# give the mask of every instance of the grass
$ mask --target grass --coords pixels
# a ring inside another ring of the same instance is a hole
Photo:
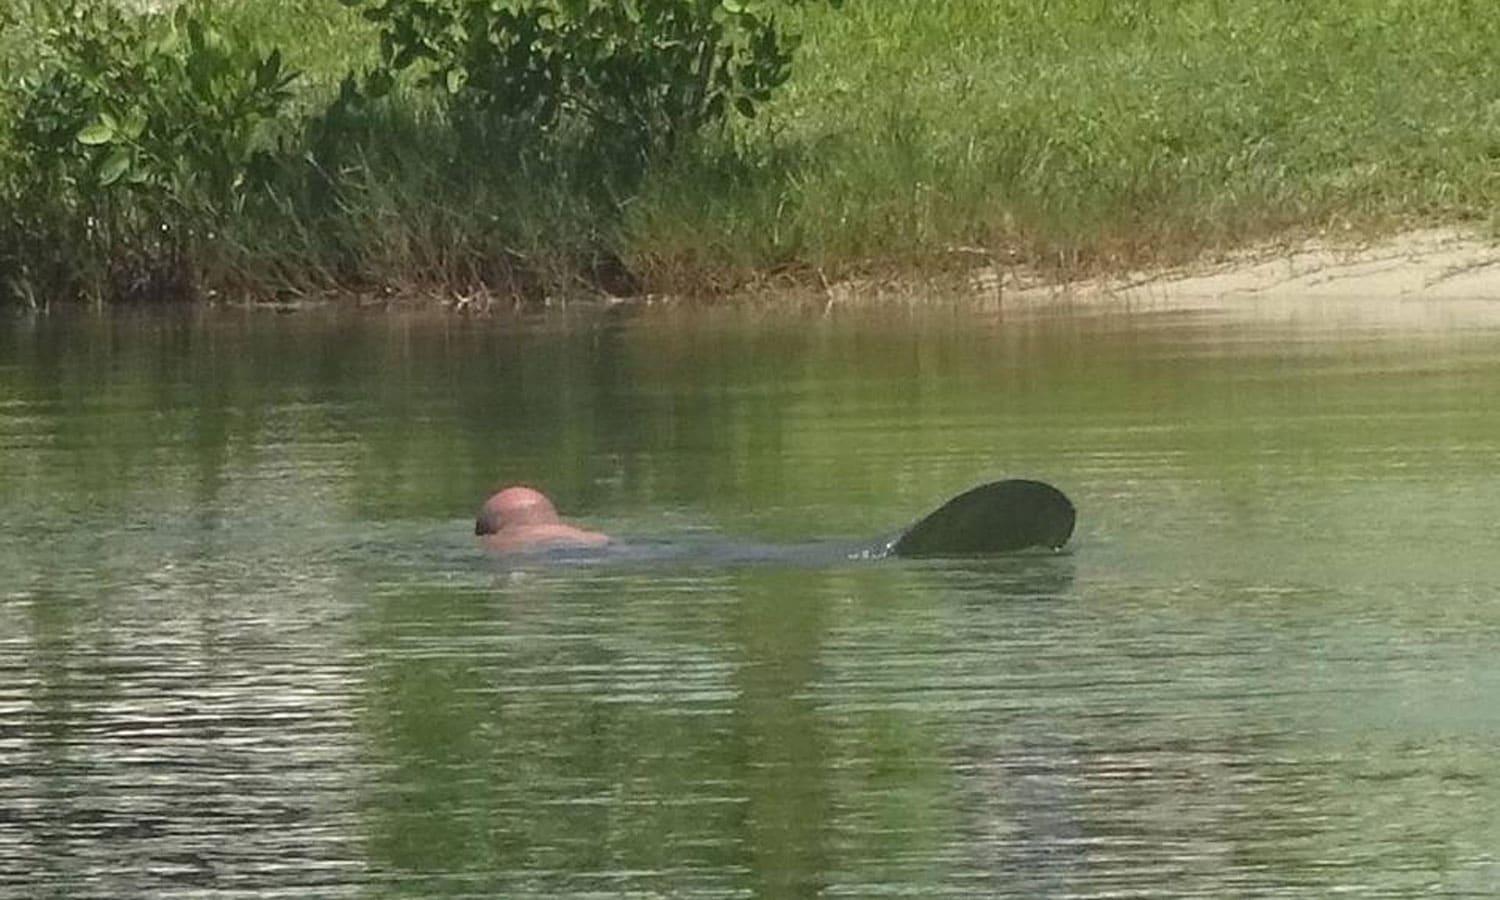
[[[658,163],[629,192],[601,197],[576,176],[589,158],[536,157],[525,166],[493,159],[452,132],[421,93],[403,89],[385,110],[361,123],[360,150],[346,157],[338,202],[321,203],[293,179],[265,209],[218,229],[219,243],[202,251],[198,281],[216,290],[253,294],[350,289],[426,290],[451,296],[474,288],[537,295],[598,283],[599,261],[622,261],[645,289],[714,294],[782,272],[834,279],[872,269],[914,275],[987,255],[1068,273],[1164,263],[1269,237],[1334,228],[1370,233],[1430,222],[1491,223],[1500,202],[1500,7],[1477,0],[1357,0],[1312,6],[1288,0],[1024,0],[939,4],[924,0],[882,0],[833,11],[813,5],[792,13],[805,37],[792,79],[755,120],[741,120]],[[369,60],[375,42],[368,26],[334,0],[225,0],[224,13],[284,52],[305,74],[300,100],[311,110],[326,102],[343,73]],[[0,32],[0,60],[8,56],[15,37]],[[0,64],[8,83],[23,62]]]
[[[1343,226],[1378,230],[1430,220],[1489,220],[1500,198],[1500,71],[1489,62],[1500,43],[1500,8],[1478,3],[1372,0],[1311,6],[1274,0],[943,4],[888,0],[813,18],[795,80],[744,140],[749,146],[789,148],[798,161],[710,203],[666,173],[642,205],[632,237],[639,252],[703,253],[701,234],[730,246],[720,258],[752,267],[792,260],[835,270],[865,260],[922,260],[960,246],[1067,267],[1163,261],[1292,230]]]

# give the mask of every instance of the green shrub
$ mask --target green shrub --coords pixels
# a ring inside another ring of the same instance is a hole
[[[463,290],[480,287],[540,296],[561,288],[631,282],[619,259],[622,219],[654,161],[678,156],[689,139],[736,113],[750,117],[786,81],[796,40],[777,15],[807,2],[838,6],[842,0],[341,0],[363,13],[380,45],[373,66],[344,52],[355,67],[335,94],[326,82],[300,84],[280,53],[248,35],[271,33],[252,4],[230,0],[189,0],[174,12],[125,12],[113,0],[16,0],[0,11],[28,31],[27,57],[1,85],[0,174],[0,287],[22,295],[119,297],[188,295],[219,289],[271,292],[348,286],[361,291],[424,285]],[[310,47],[287,47],[308,65]],[[281,18],[305,10],[283,4]],[[0,49],[18,32],[7,27]]]
[[[283,68],[279,49],[262,53],[248,37],[216,29],[206,2],[182,5],[171,16],[124,13],[108,2],[61,0],[37,6],[50,9],[49,26],[42,32],[52,63],[28,87],[29,100],[15,125],[15,142],[30,158],[31,170],[75,189],[82,198],[98,197],[100,191],[126,190],[183,204],[202,198],[235,212],[266,167],[277,144],[277,119],[291,95],[287,88],[297,76]]]
[[[103,0],[30,0],[27,12],[38,37],[39,64],[19,79],[12,102],[17,107],[1,143],[8,147],[10,236],[0,253],[22,257],[9,262],[25,281],[38,280],[36,269],[77,270],[71,288],[88,293],[182,292],[184,249],[218,217],[239,214],[272,173],[281,139],[279,117],[291,96],[288,88],[297,76],[282,65],[280,51],[263,52],[246,36],[216,27],[210,2],[195,0],[169,14],[131,13]]]
[[[420,62],[423,82],[439,90],[460,127],[513,129],[522,141],[534,141],[555,129],[579,128],[620,148],[648,152],[671,150],[684,138],[735,110],[748,117],[788,78],[796,38],[780,27],[774,10],[798,4],[800,0],[463,0],[343,0],[379,26],[383,60],[368,82],[377,93],[394,82],[396,74]]]

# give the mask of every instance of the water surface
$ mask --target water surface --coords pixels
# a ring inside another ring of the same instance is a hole
[[[0,336],[0,896],[648,897],[1492,896],[1500,887],[1500,666],[1500,476],[1500,332],[1486,306],[1423,307],[1422,316],[1360,316],[1358,306],[1263,308],[1230,310],[1054,309],[979,315],[947,310],[811,317],[758,313],[480,320],[424,315],[183,313],[5,319]],[[867,562],[711,552],[578,565],[498,564],[473,546],[472,514],[496,483],[523,480],[548,488],[565,512],[646,545],[747,548],[878,537],[979,480],[1041,477],[1067,490],[1081,511],[1070,552],[978,561]]]

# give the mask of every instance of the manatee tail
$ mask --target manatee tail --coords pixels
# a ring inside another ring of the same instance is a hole
[[[954,497],[909,528],[889,545],[888,554],[901,557],[977,556],[1009,552],[1032,547],[1060,548],[1069,540],[1074,528],[1077,512],[1072,502],[1057,488],[1039,481],[1015,479],[982,484]]]

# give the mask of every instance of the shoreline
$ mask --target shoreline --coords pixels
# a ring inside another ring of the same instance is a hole
[[[893,274],[814,284],[809,276],[765,280],[750,287],[696,295],[672,293],[617,296],[602,294],[528,301],[489,291],[333,292],[269,299],[211,296],[200,300],[139,304],[55,303],[37,310],[138,310],[143,308],[258,309],[283,313],[318,310],[407,313],[416,312],[483,316],[586,312],[634,314],[783,307],[827,314],[895,307],[968,308],[978,312],[1109,311],[1134,312],[1207,311],[1255,314],[1346,306],[1366,317],[1386,318],[1393,310],[1434,307],[1471,309],[1469,314],[1500,319],[1500,240],[1462,226],[1429,226],[1368,238],[1343,240],[1321,237],[1270,242],[1214,254],[1189,263],[1074,278],[1053,278],[1025,265],[982,265],[941,274]]]
[[[822,293],[826,310],[892,303],[923,304],[936,289],[963,303],[998,312],[1088,311],[1093,312],[1210,312],[1261,318],[1315,312],[1363,320],[1407,319],[1415,323],[1431,318],[1430,312],[1469,320],[1492,319],[1500,323],[1500,241],[1467,226],[1427,226],[1371,237],[1340,239],[1324,236],[1268,242],[1205,257],[1189,263],[1074,278],[1051,279],[1025,266],[980,266],[969,271],[961,284],[936,288],[920,283],[850,281],[827,286]]]
[[[1500,243],[1469,229],[1451,226],[1415,229],[1358,241],[1337,241],[1323,237],[1248,248],[1186,265],[1043,285],[1017,285],[1009,294],[1014,299],[1113,299],[1171,304],[1247,299],[1342,299],[1423,300],[1500,299]]]

